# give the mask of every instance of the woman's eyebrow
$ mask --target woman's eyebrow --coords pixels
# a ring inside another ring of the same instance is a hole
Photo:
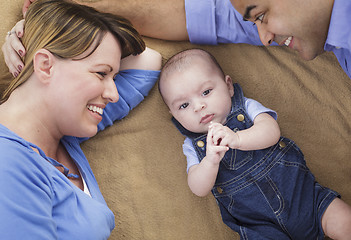
[[[256,5],[249,5],[251,6],[247,6],[244,14],[243,19],[244,21],[248,21],[251,17],[250,11],[255,8],[256,8]]]
[[[96,64],[95,66],[97,67],[102,66],[103,67],[107,66],[109,68],[109,72],[112,72],[113,71],[113,67],[108,64]]]

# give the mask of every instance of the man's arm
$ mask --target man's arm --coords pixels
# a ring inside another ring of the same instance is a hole
[[[185,5],[184,0],[105,0],[74,0],[75,2],[93,7],[101,11],[110,13],[122,16],[131,21],[134,26],[142,35],[154,38],[169,40],[175,40],[179,41],[184,40],[188,40],[188,36],[186,28]]]
[[[105,0],[73,0],[77,3],[93,7],[102,12],[107,12],[125,17],[126,18],[131,21],[134,26],[142,35],[154,38],[179,41],[188,40],[188,36],[186,26],[185,5],[184,0]],[[36,0],[24,0],[23,10],[23,16],[31,3]]]

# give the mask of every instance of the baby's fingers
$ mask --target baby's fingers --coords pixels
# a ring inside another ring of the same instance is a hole
[[[206,141],[207,143],[207,148],[215,145],[213,141],[213,130],[210,128],[209,128]]]
[[[225,146],[215,146],[216,151],[219,153],[224,153],[229,150],[229,147]]]

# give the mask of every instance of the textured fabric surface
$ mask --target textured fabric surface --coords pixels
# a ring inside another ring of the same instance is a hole
[[[116,216],[116,227],[109,239],[147,240],[160,239],[187,239],[192,240],[239,239],[238,235],[223,224],[214,198],[210,195],[204,198],[199,198],[192,194],[187,185],[186,176],[186,161],[182,151],[183,137],[171,123],[170,116],[155,86],[141,104],[131,111],[128,116],[83,144],[83,149],[90,163],[106,201]],[[351,189],[348,185],[351,181],[351,81],[342,70],[332,53],[324,54],[309,62],[301,60],[296,54],[285,48],[275,47],[266,48],[241,44],[233,45],[205,46],[193,45],[187,42],[172,42],[145,38],[147,45],[159,51],[165,60],[177,52],[189,48],[200,47],[209,51],[216,57],[226,73],[230,75],[234,81],[240,83],[246,96],[255,99],[278,113],[278,120],[283,135],[294,140],[304,153],[309,167],[320,183],[338,192],[347,203],[351,204]],[[2,45],[7,32],[21,16],[22,0],[1,0],[0,44]],[[1,53],[0,57],[1,91],[10,78]]]

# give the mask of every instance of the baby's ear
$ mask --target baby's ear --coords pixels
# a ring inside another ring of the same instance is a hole
[[[34,72],[39,80],[45,82],[49,80],[52,75],[52,69],[54,61],[55,60],[53,54],[49,51],[45,49],[39,49],[35,54],[33,58],[33,64]]]
[[[230,93],[231,98],[234,94],[234,89],[232,80],[230,76],[228,75],[225,76],[225,81],[227,86]]]

